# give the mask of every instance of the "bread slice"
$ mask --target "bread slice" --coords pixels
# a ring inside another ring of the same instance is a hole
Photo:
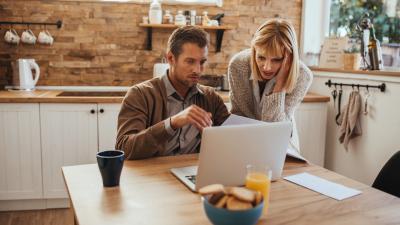
[[[253,207],[251,203],[249,202],[242,201],[238,199],[233,196],[230,196],[227,201],[227,209],[232,210],[245,210],[249,209]]]
[[[233,187],[231,190],[231,195],[235,196],[238,199],[247,202],[252,203],[255,199],[256,195],[255,192],[246,188],[238,187]]]
[[[200,188],[198,192],[200,193],[198,194],[205,195],[214,194],[216,193],[223,192],[224,188],[225,187],[221,184],[213,184],[205,186],[201,188]]]

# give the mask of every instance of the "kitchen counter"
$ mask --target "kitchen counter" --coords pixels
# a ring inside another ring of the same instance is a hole
[[[0,103],[121,103],[124,97],[122,96],[57,96],[67,91],[57,90],[46,90],[24,91],[16,91],[12,90],[10,91],[4,90],[6,91],[0,91]],[[303,102],[329,102],[330,97],[313,93],[308,93],[303,100]],[[219,91],[221,92],[217,92],[223,99],[225,103],[229,103],[229,92]]]

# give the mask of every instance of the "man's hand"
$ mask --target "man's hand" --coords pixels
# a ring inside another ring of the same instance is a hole
[[[198,130],[202,131],[205,127],[208,127],[212,125],[212,114],[209,112],[204,111],[204,110],[196,105],[191,105],[191,106],[187,108],[179,113],[171,117],[171,127],[174,129],[182,128],[183,126],[191,124],[195,126]]]
[[[286,52],[285,51],[284,59],[280,69],[276,77],[276,82],[273,91],[274,93],[279,92],[286,91],[285,89],[287,78],[288,78],[291,67],[292,61],[292,56],[290,53]]]

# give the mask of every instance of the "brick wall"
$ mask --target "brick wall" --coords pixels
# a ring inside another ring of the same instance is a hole
[[[116,86],[128,86],[152,77],[153,64],[159,61],[164,52],[167,40],[171,30],[157,29],[153,31],[153,51],[145,51],[146,37],[146,30],[138,26],[142,17],[148,13],[148,4],[117,3],[73,2],[21,0],[0,0],[0,21],[17,21],[54,22],[60,19],[64,22],[61,29],[52,26],[46,27],[55,38],[53,46],[46,46],[38,44],[32,46],[24,44],[18,46],[10,45],[0,40],[0,86],[13,83],[11,62],[19,58],[34,58],[39,63],[41,70],[41,75],[38,85],[93,85]],[[170,9],[174,15],[178,10],[195,9],[198,14],[206,10],[211,16],[221,12],[226,13],[222,23],[235,27],[231,31],[225,32],[221,52],[215,53],[215,31],[210,31],[211,41],[208,64],[205,73],[210,74],[225,74],[229,60],[236,52],[248,47],[253,33],[262,22],[278,14],[283,18],[289,19],[294,25],[299,37],[302,0],[289,0],[284,2],[277,0],[225,0],[222,8],[207,6],[186,6],[162,5],[163,10]],[[36,37],[43,28],[39,26],[30,26]],[[14,26],[20,36],[26,26]],[[2,25],[0,35],[2,38],[9,25]]]

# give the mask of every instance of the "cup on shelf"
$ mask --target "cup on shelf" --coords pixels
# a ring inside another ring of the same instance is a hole
[[[38,42],[42,44],[46,44],[51,45],[53,44],[54,39],[51,34],[50,34],[48,30],[44,30],[40,32],[38,36]]]
[[[124,160],[124,152],[119,150],[106,150],[104,151],[98,152],[96,155],[98,165],[102,178],[104,188],[105,187],[110,187],[119,186],[120,181],[120,177],[123,166]]]
[[[28,29],[24,31],[21,36],[21,41],[24,43],[29,44],[33,44],[31,45],[35,44],[37,39],[33,32],[29,29]]]
[[[18,34],[15,29],[9,29],[9,30],[5,32],[4,39],[7,43],[14,44],[19,44],[20,40],[20,38]]]

